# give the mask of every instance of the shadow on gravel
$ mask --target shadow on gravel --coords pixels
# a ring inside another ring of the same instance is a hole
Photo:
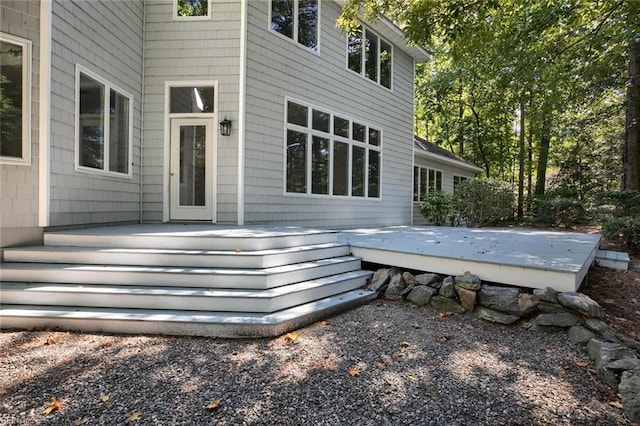
[[[119,336],[52,332],[1,333],[0,424],[135,424],[398,425],[461,425],[626,424],[621,411],[607,404],[610,392],[575,362],[587,359],[585,354],[567,344],[565,336],[527,331],[519,327],[505,327],[486,323],[468,315],[439,317],[433,310],[386,302],[375,302],[300,330],[294,342],[284,337],[254,340],[175,337]],[[65,403],[61,409],[48,415],[42,414],[53,396]],[[220,398],[219,408],[207,410],[206,405]],[[130,414],[139,411],[138,420]]]

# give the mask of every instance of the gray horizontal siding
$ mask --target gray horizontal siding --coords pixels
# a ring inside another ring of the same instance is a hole
[[[51,100],[51,167],[50,226],[135,221],[139,218],[141,114],[142,96],[142,48],[143,2],[122,0],[75,1],[53,2],[52,29]],[[133,95],[133,122],[132,179],[79,172],[74,170],[75,146],[75,64],[80,65]]]
[[[334,2],[321,2],[320,53],[316,54],[279,35],[268,30],[268,2],[249,2],[247,65],[247,123],[245,161],[245,222],[250,223],[287,223],[301,225],[342,227],[364,225],[397,224],[409,223],[411,216],[411,188],[413,93],[413,60],[398,49],[394,50],[394,72],[392,92],[346,69],[346,40],[334,25],[340,9]],[[383,130],[382,199],[284,195],[284,111],[285,95]]]

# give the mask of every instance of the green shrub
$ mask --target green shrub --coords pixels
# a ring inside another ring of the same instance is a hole
[[[510,220],[513,216],[514,197],[510,186],[505,182],[493,179],[477,178],[469,179],[459,184],[453,197],[453,203],[454,209],[461,219],[465,221],[468,227],[479,227],[505,220]]]
[[[620,240],[624,242],[627,246],[632,247],[640,248],[640,216],[623,216],[621,217],[617,217],[607,221],[602,225],[603,235],[607,238]]]
[[[593,203],[598,216],[603,220],[611,219],[615,217],[636,216],[640,216],[640,191],[621,191],[617,192],[609,191],[607,192],[600,192],[595,195]]]
[[[556,225],[562,225],[568,227],[585,221],[585,210],[582,204],[579,200],[571,198],[553,198],[551,199],[540,199],[536,200],[536,220],[541,223]]]
[[[451,215],[451,196],[439,190],[435,190],[428,193],[419,207],[424,218],[430,221],[434,224],[440,226],[445,224],[447,220]]]

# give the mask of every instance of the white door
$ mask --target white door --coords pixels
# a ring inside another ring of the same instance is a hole
[[[171,119],[170,160],[170,220],[179,220],[215,221],[214,206],[215,201],[214,186],[214,125],[215,121],[210,118],[189,118],[179,119]]]

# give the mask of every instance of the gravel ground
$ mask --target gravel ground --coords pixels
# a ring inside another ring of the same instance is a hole
[[[361,425],[612,425],[629,424],[616,404],[616,394],[595,379],[585,350],[571,346],[564,334],[526,330],[523,325],[505,326],[488,323],[469,315],[440,316],[433,310],[396,302],[377,301],[297,331],[294,342],[284,337],[257,340],[85,334],[50,331],[7,332],[0,333],[0,425],[35,424],[75,425],[94,424],[172,424]],[[54,396],[63,405],[49,414],[43,414]],[[218,408],[205,408],[217,400]]]

